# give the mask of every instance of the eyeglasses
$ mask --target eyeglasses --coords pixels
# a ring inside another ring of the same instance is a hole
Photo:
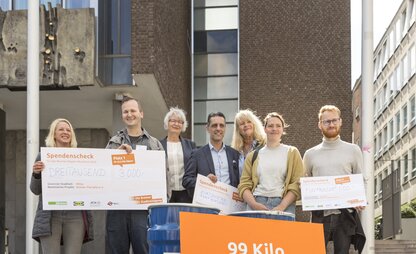
[[[334,118],[336,119],[322,120],[321,123],[325,126],[330,126],[331,123],[335,125],[336,125],[340,122],[340,118]]]
[[[185,123],[181,120],[169,119],[169,123],[170,122],[174,124],[176,123],[177,124],[181,124]]]

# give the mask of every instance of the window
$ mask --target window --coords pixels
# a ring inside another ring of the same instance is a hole
[[[99,0],[91,0],[93,1],[87,0],[40,0],[39,3],[41,5],[45,5],[47,9],[48,3],[52,3],[51,4],[52,7],[56,7],[58,3],[59,4],[65,8],[85,8],[96,7],[96,6],[90,2],[95,2]],[[19,10],[28,9],[28,1],[30,0],[0,0],[0,7],[1,7],[3,11],[14,10]]]
[[[381,131],[378,135],[377,142],[377,148],[379,156],[381,156],[382,152],[383,145],[382,142],[383,142],[382,137],[382,133]]]
[[[404,133],[407,129],[408,125],[408,121],[407,110],[408,112],[407,107],[407,105],[404,105],[402,109],[402,113],[403,125],[403,135]]]
[[[206,53],[208,52],[213,53],[230,52],[237,53],[237,30],[222,30],[220,31],[195,31],[194,36],[195,49],[194,47],[195,52],[201,52]]]
[[[402,166],[403,166],[402,171],[403,178],[401,179],[403,179],[403,183],[405,183],[409,180],[408,167],[408,156],[406,153],[403,157]]]
[[[410,77],[410,70],[409,59],[408,54],[405,54],[402,61],[403,75],[403,84],[402,86],[407,83]]]
[[[383,133],[382,137],[383,143],[383,151],[387,151],[388,145],[388,132],[387,128],[388,130],[387,124],[383,129]]]
[[[395,127],[396,137],[396,141],[398,141],[401,133],[400,124],[400,112],[397,112],[395,116]]]
[[[410,127],[411,127],[415,126],[416,122],[416,107],[415,96],[413,96],[410,100],[410,104],[409,102],[410,108]]]
[[[399,18],[396,22],[395,27],[395,49],[399,46],[401,39],[401,27],[400,20]]]
[[[391,57],[392,56],[394,52],[396,47],[395,44],[395,31],[393,26],[391,32],[390,30],[389,39],[389,57]]]
[[[406,10],[404,10],[401,15],[401,19],[400,17],[401,23],[401,37],[402,39],[405,35],[407,31],[408,27],[408,25],[406,21]]]
[[[383,104],[383,108],[387,107],[387,106],[389,99],[389,94],[390,96],[387,86],[387,82],[385,85],[384,83],[383,90],[383,99],[384,103]]]
[[[410,16],[409,23],[410,21],[409,27],[413,24],[415,20],[414,5],[414,0],[410,0],[409,2],[408,0],[408,15]]]
[[[228,121],[227,126],[227,130],[232,130],[232,120],[238,110],[239,89],[238,36],[238,0],[193,0],[194,6],[192,14],[192,18],[194,22],[194,30],[192,34],[193,48],[192,62],[193,62],[193,76],[192,80],[193,92],[193,136],[194,140],[198,146],[206,144],[209,139],[205,129],[206,117],[210,112],[219,111],[223,112]],[[224,138],[224,143],[230,143],[233,131],[227,131]]]
[[[9,0],[0,0],[0,7],[3,11],[7,11],[11,9],[10,2]]]
[[[389,130],[389,135],[390,145],[393,145],[394,141],[394,123],[392,118],[389,122],[388,126]]]
[[[106,85],[132,85],[131,62],[131,0],[102,0],[98,2],[99,17],[98,20],[98,42],[98,75],[100,82]]]
[[[413,44],[410,49],[410,76],[413,76],[415,74],[416,70],[416,55],[415,44]]]
[[[202,30],[209,30],[230,29],[234,29],[238,28],[238,7],[225,7],[223,8],[209,8],[195,9],[194,18],[194,22],[195,30],[199,31]]]
[[[403,86],[403,79],[404,81],[403,74],[403,61],[404,60],[400,61],[399,66],[396,68],[397,72],[396,71],[397,79],[397,86],[398,90],[402,90],[401,89]]]
[[[416,147],[412,149],[411,152],[412,157],[411,162],[412,168],[411,177],[414,178],[416,177]]]

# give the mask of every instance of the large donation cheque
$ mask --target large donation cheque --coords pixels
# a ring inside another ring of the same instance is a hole
[[[150,204],[167,203],[165,155],[164,151],[136,150],[128,155],[124,150],[108,149],[64,148],[47,148],[41,147],[41,160],[45,163],[45,168],[42,173],[43,210],[145,210]]]
[[[354,174],[350,175],[327,176],[311,177],[300,177],[302,201],[302,208],[304,211],[321,210],[335,209],[350,208],[367,205],[363,176],[362,174]]]

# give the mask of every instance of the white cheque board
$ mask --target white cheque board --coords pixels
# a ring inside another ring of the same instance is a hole
[[[246,203],[239,197],[237,188],[227,184],[218,181],[214,184],[208,177],[198,174],[196,181],[196,185],[193,200],[193,204],[203,205],[206,206],[210,206],[221,210],[221,213],[225,214],[229,214],[235,212],[242,211],[246,210]]]
[[[364,183],[362,174],[354,174],[350,175],[329,176],[321,177],[303,177],[300,179],[301,185],[302,205],[303,211],[336,209],[349,208],[361,206],[366,206],[367,204],[365,193]]]
[[[145,210],[150,204],[167,203],[166,184],[166,176],[165,155],[164,151],[136,150],[128,155],[124,150],[108,149],[64,148],[45,148],[41,147],[41,159],[46,166],[42,174],[43,210]]]

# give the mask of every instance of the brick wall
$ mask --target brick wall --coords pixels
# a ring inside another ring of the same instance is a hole
[[[351,141],[352,122],[350,76],[350,1],[340,0],[295,1],[285,0],[280,1],[268,0],[261,1],[251,0],[240,1],[240,108],[254,108],[263,118],[267,112],[276,111],[282,113],[286,121],[291,125],[287,130],[288,135],[283,138],[283,142],[289,144],[297,146],[302,154],[307,149],[315,145],[321,141],[321,134],[317,126],[318,121],[317,114],[321,106],[325,104],[334,104],[340,108],[343,114],[342,138],[347,141]]]
[[[186,0],[169,1],[141,0],[132,0],[132,73],[149,73],[154,74],[168,107],[175,106],[179,106],[188,112],[188,121],[190,121],[191,113],[191,60],[190,49],[188,43],[191,37],[190,30],[190,3]]]

